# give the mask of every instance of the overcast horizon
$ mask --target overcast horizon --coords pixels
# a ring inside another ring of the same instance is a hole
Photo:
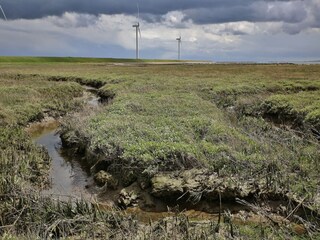
[[[83,0],[0,0],[1,5],[7,17],[7,22],[0,11],[0,56],[61,56],[82,57],[135,58],[135,29],[131,26],[137,22],[137,2],[140,7],[140,23],[142,35],[140,43],[140,57],[152,59],[177,59],[177,36],[182,35],[182,59],[197,60],[226,61],[251,61],[256,62],[283,61],[305,61],[320,60],[320,0],[279,1],[229,0],[141,0],[137,1],[121,0],[114,1],[100,0],[87,1]]]

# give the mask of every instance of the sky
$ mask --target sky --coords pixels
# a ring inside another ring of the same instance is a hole
[[[140,57],[151,59],[176,59],[178,46],[177,37],[182,36],[182,46],[181,55],[182,59],[219,61],[255,61],[260,62],[281,61],[297,61],[320,60],[320,0],[278,0],[149,0],[0,0],[1,5],[7,19],[0,13],[0,56],[60,56],[93,57],[135,58],[135,29],[131,26],[139,21],[141,28],[140,49]],[[138,4],[140,11],[138,20]]]

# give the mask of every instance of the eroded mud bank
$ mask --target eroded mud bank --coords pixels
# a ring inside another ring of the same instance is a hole
[[[105,158],[89,151],[81,143],[81,156],[88,162],[94,162],[93,158],[97,161],[91,167],[91,173],[99,190],[98,197],[100,207],[108,209],[115,207],[119,207],[136,216],[143,221],[147,219],[160,219],[181,212],[195,218],[200,215],[208,217],[210,220],[217,219],[219,215],[229,212],[233,215],[234,219],[242,219],[246,216],[244,222],[249,223],[258,219],[263,222],[272,222],[276,224],[301,223],[301,218],[316,223],[318,218],[318,213],[309,208],[307,203],[294,198],[284,189],[272,187],[272,178],[244,180],[236,176],[224,176],[207,169],[199,169],[179,170],[166,172],[164,171],[153,174],[148,174],[140,168],[132,168],[117,159]],[[79,153],[77,145],[72,147],[70,151]]]

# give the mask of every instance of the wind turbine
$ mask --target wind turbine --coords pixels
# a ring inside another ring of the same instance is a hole
[[[181,56],[181,46],[182,40],[181,35],[177,38],[176,39],[178,42],[178,60],[180,60]]]
[[[0,4],[0,9],[3,15],[5,20],[7,21],[7,18],[3,9],[1,5]]]
[[[139,59],[139,36],[138,36],[139,34],[141,39],[141,33],[139,19],[139,6],[137,3],[138,13],[138,17],[137,21],[138,19],[137,23],[132,26],[132,27],[136,28],[136,59]]]

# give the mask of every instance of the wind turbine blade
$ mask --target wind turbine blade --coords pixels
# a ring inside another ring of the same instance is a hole
[[[138,22],[140,18],[140,14],[139,3],[137,3],[138,17]]]
[[[7,18],[3,9],[1,5],[0,4],[0,8],[5,20],[7,21]]]
[[[140,38],[142,38],[140,27],[138,29]]]

